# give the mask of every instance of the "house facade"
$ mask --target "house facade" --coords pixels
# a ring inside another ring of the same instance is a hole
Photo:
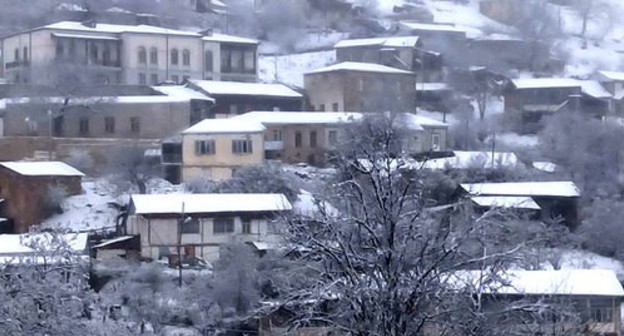
[[[231,178],[234,171],[242,166],[262,163],[264,159],[264,135],[265,127],[257,122],[237,120],[233,118],[228,119],[206,119],[187,129],[182,132],[181,153],[181,165],[179,165],[181,180],[187,182],[197,180],[219,180]]]
[[[354,62],[373,63],[410,71],[415,71],[418,66],[420,44],[417,36],[402,36],[398,37],[388,37],[361,39],[345,40],[338,42],[334,47],[336,50],[336,58],[338,62]]]
[[[304,74],[304,83],[311,109],[316,111],[353,112],[411,111],[415,111],[416,83],[416,75],[412,72],[372,63],[350,62],[344,62],[333,65]]]
[[[74,69],[73,79],[88,75],[87,81],[102,84],[156,84],[167,81],[180,83],[189,78],[202,79],[253,81],[257,80],[257,41],[239,37],[207,32],[203,35],[197,33],[146,25],[122,25],[98,23],[94,21],[79,22],[69,21],[62,21],[6,37],[2,41],[2,64],[5,78],[11,82],[41,82]]]
[[[133,195],[129,204],[130,213],[126,228],[127,234],[140,236],[142,257],[156,260],[172,256],[178,256],[178,248],[183,260],[188,257],[198,257],[212,262],[219,258],[219,248],[222,244],[238,242],[256,242],[277,243],[279,239],[279,214],[289,211],[293,208],[284,195],[280,194],[151,194],[147,195]]]
[[[62,162],[46,161],[44,162],[0,162],[0,200],[0,215],[4,220],[0,226],[3,233],[21,233],[28,232],[31,226],[39,224],[56,210],[51,203],[50,196],[51,188],[63,189],[66,196],[76,195],[82,192],[81,180],[84,174],[72,167]]]

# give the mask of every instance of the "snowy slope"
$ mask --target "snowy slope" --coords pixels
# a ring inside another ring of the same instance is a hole
[[[259,77],[264,82],[278,82],[299,87],[303,87],[303,75],[308,72],[332,64],[336,62],[336,54],[334,50],[323,51],[295,54],[276,56],[261,55],[259,58]]]

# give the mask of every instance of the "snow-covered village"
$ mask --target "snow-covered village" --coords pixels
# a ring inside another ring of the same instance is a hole
[[[208,335],[383,336],[624,335],[624,0],[0,0],[0,335],[132,335],[191,336]]]

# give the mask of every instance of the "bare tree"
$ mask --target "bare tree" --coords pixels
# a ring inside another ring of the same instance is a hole
[[[149,161],[145,155],[145,149],[138,146],[126,146],[117,148],[113,151],[107,161],[108,167],[108,172],[117,177],[116,182],[118,186],[123,190],[130,190],[132,186],[136,187],[139,193],[144,194],[147,192],[147,181],[152,178],[160,176],[162,172],[159,164]]]

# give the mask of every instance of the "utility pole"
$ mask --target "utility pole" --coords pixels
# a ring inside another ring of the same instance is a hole
[[[178,283],[179,287],[182,287],[182,257],[181,253],[182,245],[182,232],[181,234],[183,223],[184,223],[185,213],[185,206],[184,202],[182,202],[182,206],[181,217],[178,222],[178,226],[177,230],[178,236],[177,248],[178,262],[178,276],[179,274]]]
[[[53,158],[52,155],[54,146],[53,137],[53,119],[52,114],[53,116],[52,110],[48,109],[47,112],[48,119],[49,123],[48,131],[49,141],[48,156],[48,160],[52,162]]]

